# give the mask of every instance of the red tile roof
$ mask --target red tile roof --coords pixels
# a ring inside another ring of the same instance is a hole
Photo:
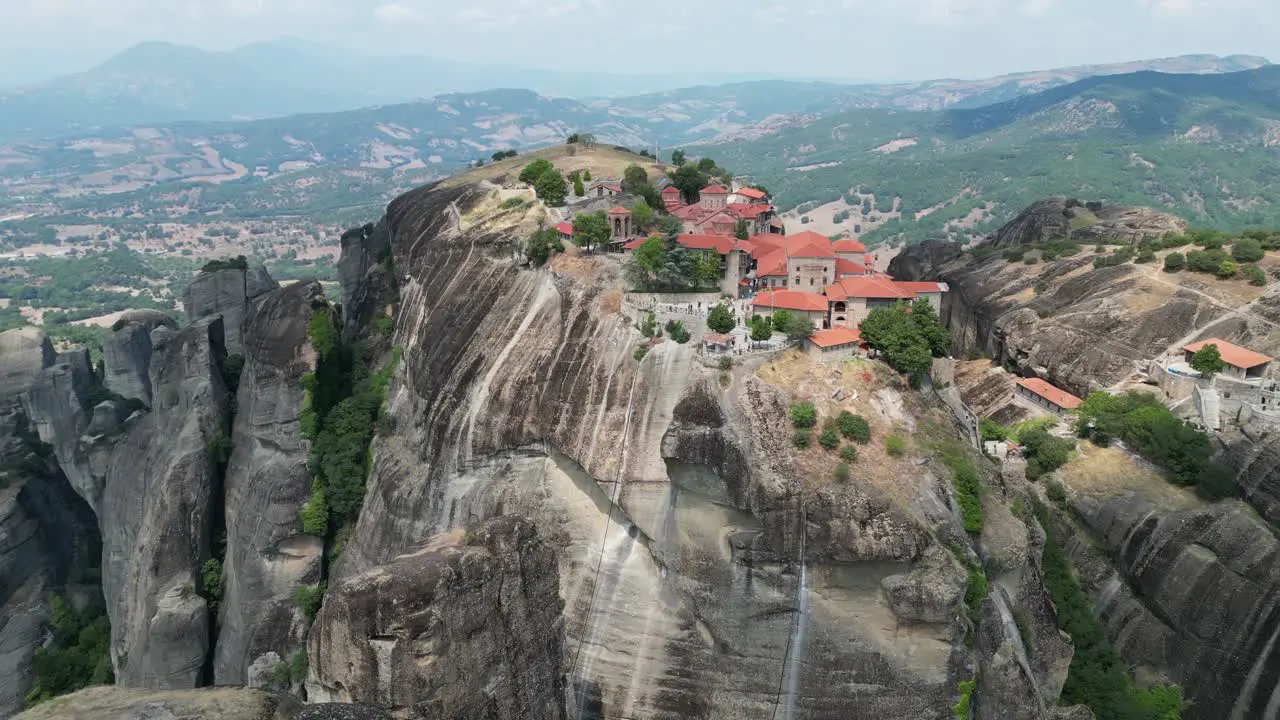
[[[835,258],[829,238],[812,231],[808,231],[786,237],[786,248],[789,257],[798,258]]]
[[[865,253],[867,249],[861,242],[851,239],[843,239],[833,243],[833,250],[838,253]]]
[[[915,299],[915,292],[902,287],[893,281],[877,277],[851,277],[842,279],[827,288],[827,295],[834,299],[857,298],[882,299]]]
[[[666,186],[660,193],[665,196],[674,195],[679,195],[680,191],[677,187],[673,186]]]
[[[1018,385],[1064,409],[1075,409],[1081,405],[1081,399],[1054,386],[1040,378],[1024,378],[1017,381]]]
[[[836,264],[836,272],[837,278],[848,276],[860,276],[872,274],[874,270],[862,264],[843,259],[837,259]]]
[[[736,193],[755,200],[762,200],[767,197],[765,193],[754,188],[745,187],[737,190]]]
[[[815,332],[808,340],[820,348],[825,348],[858,343],[861,342],[860,332],[846,327],[838,327]]]
[[[1270,362],[1275,359],[1267,356],[1216,338],[1211,338],[1185,346],[1182,350],[1192,353],[1196,352],[1208,345],[1216,345],[1223,360],[1229,365],[1243,369],[1247,369]]]
[[[607,213],[610,215],[621,215],[625,214],[627,215],[632,214],[630,210],[624,207],[620,206],[616,206]]]
[[[699,194],[721,195],[725,195],[729,194],[729,190],[720,184],[712,184],[703,188]]]
[[[705,250],[714,250],[721,255],[725,255],[732,251],[736,242],[734,237],[722,235],[690,234],[683,234],[676,237],[677,242],[682,246],[690,249]]]
[[[563,222],[556,225],[556,230],[561,234],[568,235],[572,236],[574,234],[573,229],[572,223],[568,222]]]
[[[622,246],[624,250],[633,250],[637,249],[641,245],[649,239],[647,238],[637,238],[627,242]]]
[[[705,333],[702,339],[704,343],[723,345],[728,344],[732,339],[732,335],[728,334],[712,333]]]
[[[774,277],[778,276],[785,277],[788,275],[787,263],[786,262],[787,258],[785,252],[779,249],[772,249],[771,251],[763,255],[758,259],[756,277]]]
[[[699,220],[706,211],[698,205],[687,205],[669,210],[670,214],[682,220]]]
[[[820,295],[789,290],[769,290],[757,294],[753,301],[753,306],[757,308],[797,310],[798,311],[826,312],[828,308],[828,301],[826,297]]]
[[[725,207],[731,214],[744,219],[752,219],[756,218],[760,215],[771,210],[770,206],[758,204],[736,203],[730,203]]]
[[[933,282],[922,282],[894,281],[894,285],[914,293],[925,293],[948,292],[948,287],[945,283]]]

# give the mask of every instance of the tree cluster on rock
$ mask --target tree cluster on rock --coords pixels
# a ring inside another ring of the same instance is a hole
[[[885,361],[893,368],[918,380],[930,371],[933,357],[944,357],[951,343],[950,334],[940,322],[932,304],[921,298],[910,304],[898,303],[891,307],[872,310],[860,325],[861,337],[870,347],[883,354]]]

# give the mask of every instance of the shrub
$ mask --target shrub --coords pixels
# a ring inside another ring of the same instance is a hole
[[[1259,261],[1264,257],[1265,253],[1259,241],[1252,238],[1240,238],[1233,243],[1231,249],[1232,258],[1236,261],[1242,263],[1250,263]]]
[[[970,715],[971,699],[976,687],[976,680],[972,680],[961,681],[958,686],[958,701],[951,707],[952,715],[954,720],[969,720]]]
[[[633,359],[637,361],[637,362],[642,361],[647,354],[650,349],[646,346],[641,345],[637,347],[633,353]]]
[[[841,434],[846,438],[865,444],[871,440],[871,430],[868,421],[862,416],[853,414],[847,411],[842,411],[837,418],[837,423]]]
[[[1067,496],[1064,486],[1059,482],[1055,480],[1051,480],[1046,483],[1046,494],[1050,501],[1061,507],[1066,507]]]
[[[691,338],[691,335],[681,320],[669,320],[665,327],[666,332],[671,339],[680,344],[687,344]]]
[[[980,423],[981,440],[986,441],[1003,441],[1008,439],[1008,430],[1004,427],[987,418],[983,418]]]
[[[1141,249],[1133,262],[1140,264],[1152,263],[1155,259],[1154,252],[1150,249]]]
[[[790,414],[794,427],[804,429],[811,428],[815,426],[817,422],[817,414],[815,406],[812,403],[806,402],[791,405]]]
[[[519,181],[531,185],[535,185],[539,178],[545,173],[549,171],[554,171],[554,167],[550,161],[541,158],[533,160],[530,164],[524,167],[518,177]]]
[[[827,427],[821,433],[818,440],[819,444],[826,450],[834,450],[840,446],[840,435],[834,427]]]
[[[322,538],[327,534],[329,515],[328,506],[325,497],[324,489],[318,478],[313,480],[311,496],[300,512],[303,531],[306,535]]]
[[[500,205],[500,209],[507,210],[517,208],[523,206],[525,203],[525,199],[518,196],[513,196],[503,201]]]
[[[839,484],[844,484],[848,483],[851,477],[851,470],[849,465],[845,462],[841,462],[836,465],[834,473],[834,481]]]
[[[656,316],[653,312],[649,312],[643,321],[639,324],[638,328],[642,335],[647,338],[661,336],[661,332],[658,327]]]
[[[222,563],[217,558],[210,558],[204,564],[202,570],[202,596],[215,603],[222,599],[224,587],[224,576]]]
[[[246,270],[248,266],[247,260],[244,255],[240,255],[233,258],[224,260],[222,259],[217,259],[207,262],[201,269],[202,272],[214,272],[231,269]]]
[[[1259,286],[1264,286],[1268,283],[1266,275],[1262,269],[1255,265],[1249,265],[1244,269],[1244,274],[1250,285]]]
[[[841,459],[847,463],[852,463],[857,461],[858,457],[858,453],[856,448],[852,446],[846,446],[841,449],[840,455]]]
[[[1039,262],[1039,258],[1036,255],[1030,254],[1024,257],[1023,261],[1025,265],[1034,265]]]
[[[1027,465],[1027,477],[1034,481],[1066,464],[1075,445],[1072,440],[1051,436],[1044,427],[1034,426],[1020,433],[1018,437],[1019,444],[1023,446],[1024,455],[1028,458]]]
[[[1211,462],[1197,475],[1196,490],[1198,495],[1207,501],[1214,502],[1236,496],[1237,490],[1235,472],[1230,468],[1217,462]]]
[[[35,650],[31,665],[32,685],[25,698],[27,704],[31,706],[88,686],[113,683],[114,679],[109,653],[111,631],[110,622],[101,604],[94,604],[80,611],[59,595],[53,594],[50,598],[50,612],[46,641]],[[127,656],[122,655],[120,662],[122,667],[126,666]]]
[[[1182,253],[1174,252],[1166,256],[1164,260],[1163,270],[1171,273],[1180,271],[1186,267],[1186,258]]]
[[[939,457],[942,462],[953,474],[953,484],[960,513],[965,531],[976,535],[981,533],[984,523],[981,501],[981,477],[972,460],[965,449],[957,444],[944,445],[940,450]]]
[[[1222,279],[1229,279],[1234,277],[1239,270],[1239,265],[1235,262],[1231,260],[1223,260],[1218,266],[1215,272],[1216,276]]]
[[[322,605],[326,588],[325,583],[314,586],[302,585],[295,588],[294,597],[295,605],[306,615],[309,620],[314,620]]]
[[[904,438],[896,435],[890,435],[885,438],[885,447],[886,451],[890,456],[897,457],[904,455],[906,451],[906,443]]]
[[[793,433],[792,440],[794,447],[801,449],[806,449],[810,447],[812,443],[812,435],[810,430],[806,429],[796,429]]]
[[[727,355],[718,359],[718,369],[722,371],[730,371],[733,367],[733,359]]]

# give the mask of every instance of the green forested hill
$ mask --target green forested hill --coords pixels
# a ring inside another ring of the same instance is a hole
[[[1231,229],[1280,223],[1280,66],[1220,75],[1174,75],[1146,72],[1093,78],[989,107],[920,113],[873,110],[851,111],[752,141],[729,143],[701,149],[773,189],[781,205],[832,201],[855,190],[875,193],[883,210],[892,196],[900,196],[904,218],[874,232],[876,237],[904,234],[910,241],[943,234],[943,223],[989,202],[995,207],[977,232],[1007,218],[1036,198],[1057,195],[1166,208],[1198,224]],[[913,213],[955,200],[953,206],[917,221]]]

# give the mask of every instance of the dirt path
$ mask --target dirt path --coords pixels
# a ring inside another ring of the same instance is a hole
[[[1169,281],[1160,276],[1160,271],[1154,269],[1154,265],[1146,271],[1148,278],[1154,281],[1176,289],[1191,292],[1208,300],[1211,304],[1224,310],[1228,315],[1247,320],[1253,320],[1267,325],[1280,332],[1280,325],[1260,316],[1247,312],[1248,308],[1262,298],[1256,298],[1245,304],[1237,307],[1228,306],[1218,299],[1204,292]],[[1197,335],[1206,328],[1223,320],[1225,316],[1220,316],[1194,329],[1189,333],[1169,346],[1165,352],[1171,352],[1178,349],[1195,340]]]

